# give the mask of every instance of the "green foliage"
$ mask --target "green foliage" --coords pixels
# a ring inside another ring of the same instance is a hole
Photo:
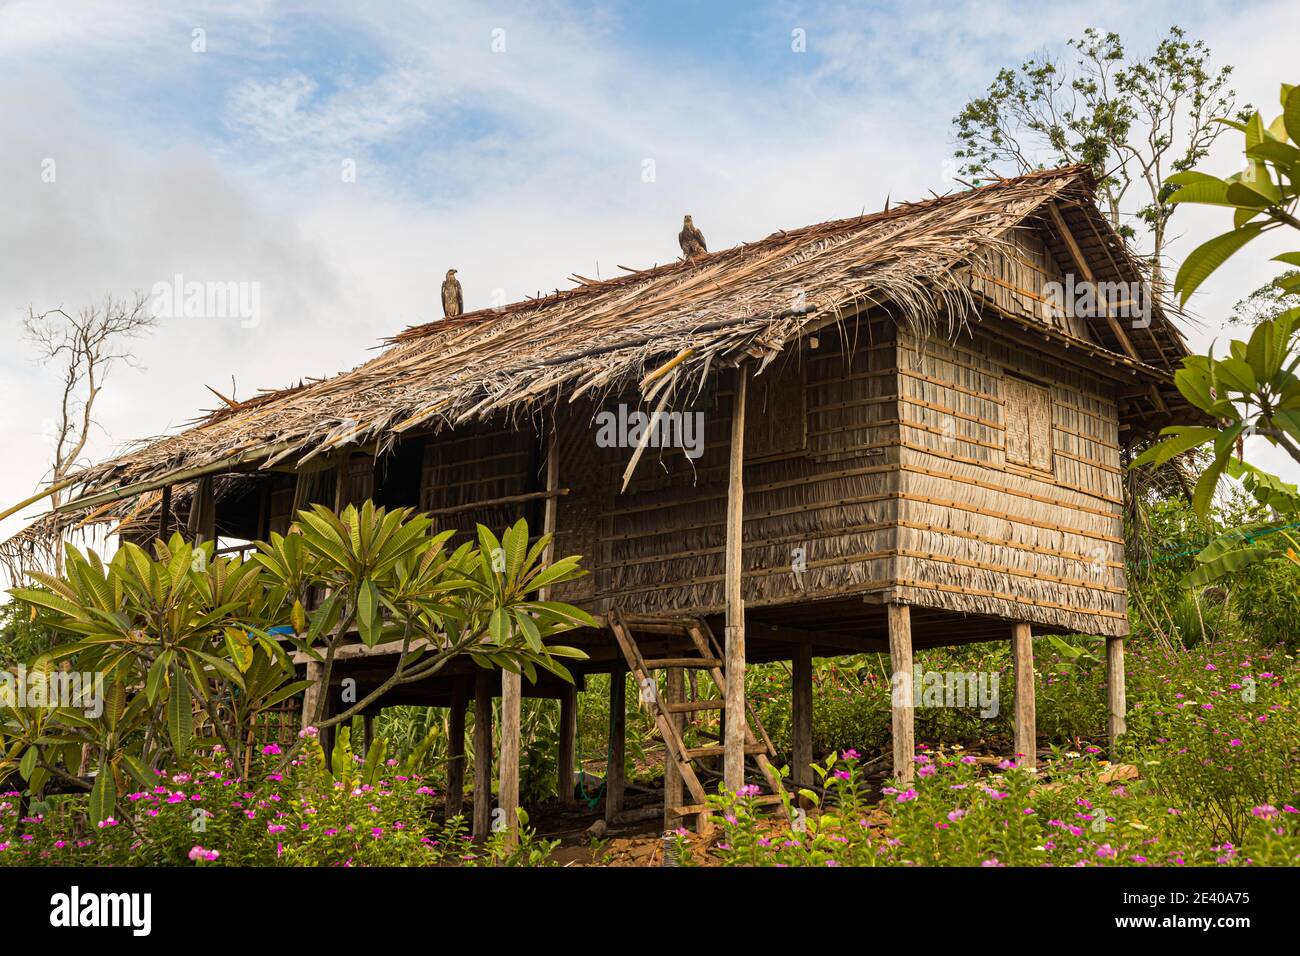
[[[556,843],[539,840],[525,825],[513,843],[501,832],[480,845],[469,842],[462,817],[445,824],[433,822],[435,792],[420,778],[397,773],[379,761],[375,772],[357,767],[347,783],[326,771],[326,756],[312,737],[300,758],[284,766],[279,748],[270,744],[256,756],[249,780],[234,776],[235,765],[219,749],[202,755],[214,769],[194,773],[179,770],[157,776],[149,786],[131,789],[120,803],[129,813],[87,821],[85,798],[66,798],[40,816],[20,819],[13,793],[0,799],[0,866],[211,865],[258,866],[476,866],[545,865]]]
[[[430,677],[457,655],[535,676],[539,667],[571,680],[561,660],[586,657],[581,651],[551,642],[561,632],[594,622],[585,612],[562,603],[536,600],[537,590],[579,576],[577,557],[542,563],[549,535],[528,547],[528,528],[522,520],[498,538],[480,527],[478,548],[468,543],[447,554],[448,533],[432,535],[430,518],[402,509],[389,512],[368,502],[337,515],[320,506],[301,512],[290,533],[259,544],[252,558],[214,557],[212,543],[194,546],[178,535],[154,545],[154,555],[127,541],[107,564],[95,553],[68,547],[64,578],[34,572],[34,586],[10,592],[50,627],[71,637],[34,663],[36,672],[48,675],[63,660],[102,677],[105,705],[96,714],[89,699],[62,702],[59,707],[0,707],[0,776],[16,770],[37,794],[51,777],[92,792],[91,812],[101,820],[120,808],[116,797],[164,766],[189,770],[205,765],[194,752],[217,741],[238,767],[248,767],[254,735],[261,714],[309,686],[295,679],[288,648],[324,663],[323,683],[328,684],[334,651],[353,632],[370,646],[391,639],[403,644],[392,676],[367,697],[319,726],[344,725],[392,686]],[[93,782],[78,774],[83,749],[91,752]],[[383,750],[367,755],[370,778],[384,758]]]
[[[1120,208],[1134,182],[1148,190],[1137,217],[1151,230],[1157,265],[1174,206],[1168,201],[1171,190],[1162,183],[1166,171],[1188,170],[1205,156],[1222,130],[1208,118],[1233,112],[1234,92],[1227,87],[1232,68],[1212,69],[1209,50],[1203,42],[1189,40],[1181,29],[1173,26],[1149,56],[1131,55],[1118,34],[1090,29],[1068,43],[1075,62],[1066,65],[1046,55],[1029,58],[1018,69],[1002,68],[984,95],[970,100],[953,120],[963,175],[988,178],[1002,169],[1018,174],[1047,165],[1086,163],[1093,168],[1114,226],[1128,239],[1135,231],[1120,221]]]

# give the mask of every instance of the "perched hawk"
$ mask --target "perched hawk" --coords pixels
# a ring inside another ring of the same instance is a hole
[[[461,286],[456,277],[457,269],[449,269],[441,286],[441,295],[444,313],[445,317],[450,318],[460,316],[463,311],[463,295]]]
[[[679,243],[683,252],[688,260],[707,252],[707,248],[704,236],[694,224],[691,215],[685,215],[682,230],[679,234]]]

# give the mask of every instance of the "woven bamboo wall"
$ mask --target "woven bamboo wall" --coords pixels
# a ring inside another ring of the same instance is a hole
[[[475,424],[431,437],[425,444],[421,483],[421,509],[432,511],[537,491],[538,454],[536,437],[529,431],[508,428],[501,424]],[[532,502],[494,505],[435,516],[435,529],[440,530],[454,529],[457,533],[452,545],[466,539],[461,535],[475,536],[476,524],[483,524],[498,534],[521,517],[527,517],[534,533],[538,532],[537,509]]]
[[[797,353],[752,380],[747,408],[744,531],[744,595],[749,606],[804,600],[860,590],[885,577],[890,561],[890,539],[897,516],[897,404],[894,392],[892,326],[881,323],[852,343],[824,339],[818,350]],[[729,372],[696,403],[704,415],[705,454],[693,463],[677,449],[647,451],[626,494],[610,496],[599,525],[595,583],[598,610],[615,605],[637,613],[706,612],[722,608],[728,447],[734,379]],[[630,452],[625,449],[601,449],[600,488],[617,489]]]
[[[900,333],[898,353],[901,427],[901,515],[894,575],[902,599],[920,605],[1024,619],[1086,633],[1125,634],[1127,630],[1117,410],[1108,385],[1093,375],[996,339],[984,328],[955,342]],[[1017,383],[1027,383],[1029,393],[1039,389],[1051,400],[1031,443],[1050,442],[1038,468],[1009,462],[1017,443],[1008,444],[1008,418],[1023,422],[1024,413],[1009,415],[1007,404],[1026,392]]]
[[[1046,284],[1054,282],[1066,287],[1066,273],[1055,259],[1036,229],[1030,226],[1021,226],[1009,231],[1006,244],[987,256],[981,264],[971,268],[971,286],[1005,311],[1034,319],[1078,337],[1095,340],[1084,317],[1071,315],[1071,309],[1061,309],[1059,301],[1054,306]],[[1075,283],[1081,282],[1083,277],[1075,276]]]

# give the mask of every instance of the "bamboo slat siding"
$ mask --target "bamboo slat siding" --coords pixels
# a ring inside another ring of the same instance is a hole
[[[898,354],[900,395],[924,430],[903,423],[901,490],[903,496],[894,576],[906,601],[927,606],[1010,617],[1029,615],[1035,622],[1089,633],[1122,634],[1127,632],[1117,411],[1107,385],[1098,378],[1023,349],[1012,348],[981,330],[956,342],[901,333]],[[927,387],[965,417],[906,402]],[[1027,399],[1051,403],[1040,413],[1014,410]],[[1039,419],[1032,431],[1015,416],[1029,413]],[[1018,448],[1014,433],[1018,428],[1034,447]],[[927,375],[923,381],[905,374],[908,369]],[[931,384],[936,379],[953,383],[949,389]],[[979,423],[968,417],[979,409]]]

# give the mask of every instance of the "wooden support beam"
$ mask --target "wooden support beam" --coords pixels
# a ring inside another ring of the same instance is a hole
[[[806,787],[813,783],[811,766],[813,759],[812,736],[812,648],[810,644],[802,643],[794,647],[792,665],[792,694],[791,735],[792,757],[790,773],[793,783],[798,787]]]
[[[484,669],[476,676],[475,693],[474,761],[474,782],[472,836],[477,840],[486,838],[491,830],[492,792],[492,737],[494,674]]]
[[[1126,732],[1126,686],[1124,638],[1120,637],[1106,638],[1106,667],[1108,714],[1109,755],[1112,760],[1116,760],[1116,738]]]
[[[325,690],[322,683],[324,672],[324,664],[316,661],[309,661],[306,665],[305,678],[312,683],[305,689],[302,713],[302,729],[313,726],[317,719],[317,710]]]
[[[213,491],[213,479],[211,475],[205,475],[198,480],[190,501],[190,511],[188,523],[188,530],[191,538],[197,543],[215,540],[215,499]]]
[[[160,508],[158,536],[160,540],[166,542],[171,533],[172,491],[172,485],[167,485],[162,488]]]
[[[1095,277],[1072,232],[1065,221],[1055,202],[1049,202],[1046,207],[1066,246],[1076,267],[1084,279],[1093,286],[1094,297],[1098,291]],[[1127,354],[1135,360],[1142,361],[1141,357],[1107,305],[1097,298],[1096,299],[1111,330]]]
[[[576,688],[567,684],[560,698],[560,713],[557,761],[557,794],[565,808],[571,808],[577,806],[577,799],[575,795],[575,759],[577,728],[577,695]]]
[[[513,844],[518,835],[519,780],[522,686],[522,675],[503,670],[501,674],[501,721],[499,751],[499,773],[498,806],[501,812],[501,820],[507,834],[507,843]]]
[[[606,779],[605,822],[612,822],[615,816],[623,810],[625,779],[626,728],[626,669],[619,664],[615,664],[610,676],[608,761]]]
[[[891,709],[893,745],[893,770],[895,779],[900,783],[911,783],[914,773],[914,715],[912,641],[909,606],[899,604],[888,604],[887,611],[892,678]]]
[[[1026,769],[1036,769],[1037,736],[1036,731],[1036,695],[1034,661],[1031,625],[1027,622],[1018,622],[1013,625],[1012,652],[1015,687],[1014,741],[1016,765]]]
[[[461,813],[463,809],[465,772],[465,752],[466,712],[469,687],[466,678],[457,678],[452,685],[449,718],[449,734],[445,809],[446,819],[450,820]]]
[[[723,776],[726,789],[734,793],[744,785],[745,711],[745,638],[742,581],[743,563],[743,479],[745,412],[749,369],[742,363],[736,370],[736,384],[732,400],[729,475],[726,519],[725,584],[726,619],[725,634],[725,672],[727,681]]]
[[[362,747],[362,753],[368,756],[372,745],[375,739],[374,734],[374,728],[375,714],[369,710],[362,713],[362,719],[363,734]]]
[[[683,792],[683,776],[677,763],[665,750],[664,769],[664,810],[663,825],[665,830],[677,829],[681,824],[680,807],[684,805]],[[685,696],[684,671],[680,668],[669,668],[666,673],[666,684],[663,698],[669,709],[674,704],[682,703]],[[685,727],[685,719],[683,714],[669,710],[668,717],[680,736]]]

